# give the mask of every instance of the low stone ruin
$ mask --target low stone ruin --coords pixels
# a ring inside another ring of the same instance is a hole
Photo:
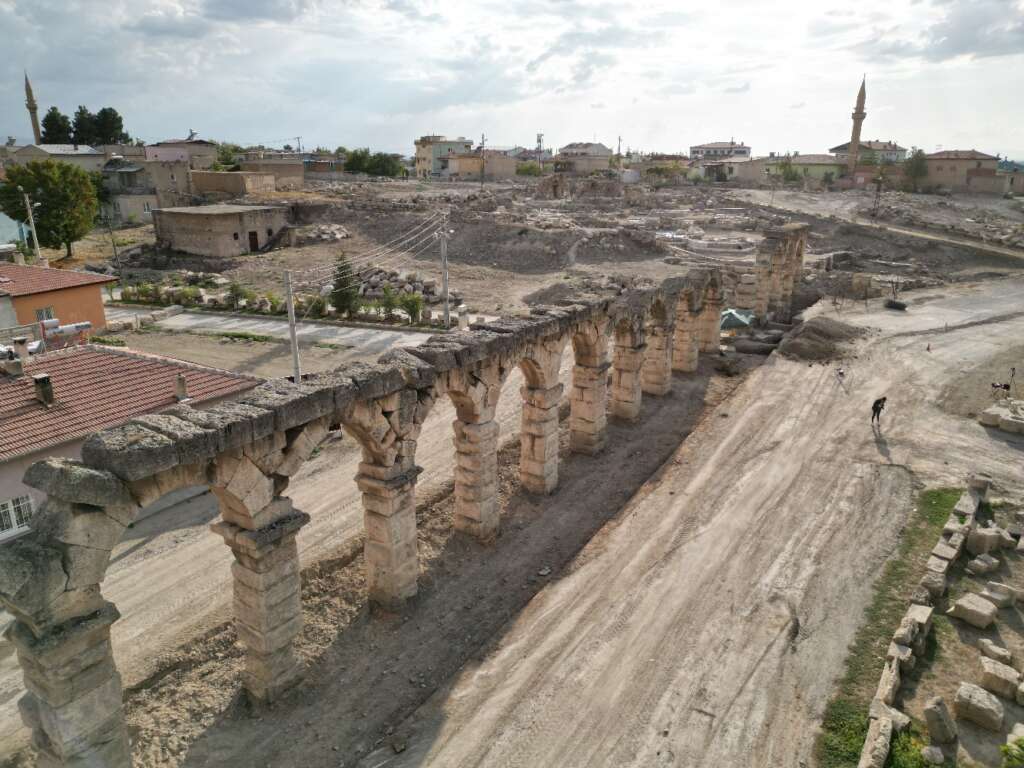
[[[983,425],[995,428],[1011,434],[1024,434],[1024,400],[1005,398],[995,403],[980,414],[977,420]]]

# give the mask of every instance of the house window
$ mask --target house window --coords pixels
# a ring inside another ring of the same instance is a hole
[[[146,202],[144,202],[144,212],[151,212],[151,208],[150,203]]]
[[[269,227],[266,231],[268,237],[271,237],[273,234],[273,230],[270,228]]]
[[[979,169],[982,167],[982,164],[979,160],[976,164],[976,168]]]
[[[31,498],[27,495],[0,502],[0,539],[7,538],[21,531],[26,530],[33,511]]]
[[[172,172],[170,175],[170,179],[171,181],[175,181],[175,176]]]
[[[237,241],[238,239],[239,241],[239,233],[235,232],[234,234],[233,232],[233,240]]]
[[[54,319],[55,316],[53,306],[42,308],[37,308],[35,311],[36,321],[41,322],[47,320]]]

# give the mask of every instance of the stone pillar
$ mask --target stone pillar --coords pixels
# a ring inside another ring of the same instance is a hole
[[[282,497],[275,500],[255,518],[271,521],[262,528],[250,529],[222,520],[212,525],[210,529],[222,536],[232,551],[236,561],[232,566],[235,628],[239,642],[246,648],[246,667],[242,677],[245,687],[254,698],[267,703],[277,700],[301,678],[301,667],[294,653],[293,642],[302,627],[300,567],[296,541],[297,532],[310,520],[308,514],[293,510],[290,499]]]
[[[522,387],[523,407],[521,433],[521,454],[520,465],[521,481],[524,488],[535,493],[551,493],[557,485],[558,476],[559,422],[559,406],[564,386],[559,383],[547,388]]]
[[[642,329],[629,327],[616,329],[613,362],[611,401],[611,412],[614,417],[633,422],[639,418],[642,396],[642,369],[646,348]]]
[[[575,359],[570,396],[570,448],[573,452],[594,455],[602,450],[606,442],[608,371],[610,364],[608,360],[608,336],[601,324],[587,322],[573,335],[573,346]]]
[[[470,423],[457,420],[452,423],[455,431],[456,464],[455,475],[455,509],[454,528],[484,541],[492,540],[498,533],[500,526],[500,511],[497,492],[497,454],[499,427],[497,421],[491,420],[480,423]]]
[[[521,447],[520,468],[521,483],[526,490],[537,493],[551,493],[558,483],[559,407],[564,388],[558,379],[562,356],[569,336],[545,339],[533,345],[520,363],[527,384],[520,389],[523,400],[520,436]]]
[[[644,393],[660,396],[666,395],[671,391],[672,381],[673,338],[672,329],[662,324],[656,324],[648,327],[647,332],[647,348],[642,370],[642,389]]]
[[[129,768],[131,761],[129,743],[123,715],[121,679],[115,667],[110,642],[110,627],[120,616],[112,604],[106,602],[101,610],[83,619],[37,636],[21,621],[14,622],[5,634],[16,650],[27,692],[18,702],[23,721],[32,730],[38,768],[57,768],[61,766],[102,766],[106,768]]]
[[[418,551],[415,509],[415,480],[419,470],[416,466],[406,469],[397,463],[387,467],[362,462],[355,480],[362,493],[366,539],[364,550],[367,573],[368,593],[370,600],[384,606],[394,608],[417,593],[418,564]]]
[[[453,423],[456,454],[455,485],[455,511],[454,528],[484,541],[490,541],[497,535],[500,527],[500,510],[497,493],[497,457],[499,425],[494,418],[502,387],[509,371],[508,367],[499,360],[475,365],[471,368],[454,370],[448,373],[446,389],[456,409],[457,420]]]
[[[701,333],[699,347],[701,352],[718,354],[721,342],[721,300],[717,294],[705,298],[704,308],[702,312],[700,325]]]
[[[681,298],[678,306],[673,338],[673,348],[672,367],[674,371],[691,372],[697,371],[699,347],[698,316],[690,312],[688,303]]]
[[[771,289],[773,255],[778,241],[773,237],[767,234],[765,238],[759,245],[755,256],[756,298],[753,309],[756,316],[762,322],[766,321],[768,317]]]

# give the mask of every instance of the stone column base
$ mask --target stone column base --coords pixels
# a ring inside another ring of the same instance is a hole
[[[456,420],[453,424],[455,432],[456,463],[455,476],[455,509],[454,528],[483,541],[490,541],[497,536],[500,525],[500,513],[497,490],[497,450],[499,426],[495,421],[473,424]]]
[[[415,482],[419,467],[404,470],[398,465],[383,467],[360,463],[360,472],[356,478],[357,485],[363,493],[364,519],[366,534],[365,554],[369,599],[374,602],[390,608],[397,608],[417,593],[417,582],[419,569],[415,511]]]
[[[558,410],[564,385],[558,384],[548,389],[524,387],[520,390],[523,397],[520,470],[522,486],[527,490],[536,493],[549,494],[556,488],[558,480],[558,463],[559,431]]]

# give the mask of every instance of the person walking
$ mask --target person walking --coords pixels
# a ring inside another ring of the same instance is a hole
[[[872,413],[871,422],[873,425],[876,421],[880,424],[880,415],[886,404],[886,397],[882,397],[875,400],[872,406]]]

